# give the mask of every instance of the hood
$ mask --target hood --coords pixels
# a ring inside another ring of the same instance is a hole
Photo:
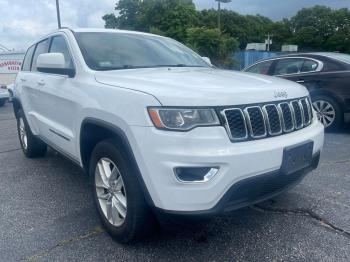
[[[190,68],[158,68],[136,69],[96,72],[95,77],[97,82],[113,86],[135,90],[149,94],[155,97],[165,106],[220,106],[246,104],[284,100],[308,95],[308,91],[302,86],[293,82],[278,78],[246,73],[208,68]]]

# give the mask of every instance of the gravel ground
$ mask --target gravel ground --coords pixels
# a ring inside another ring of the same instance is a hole
[[[258,205],[242,209],[225,216],[215,218],[207,223],[197,225],[175,226],[170,230],[163,230],[154,234],[149,240],[133,245],[121,245],[113,241],[102,229],[92,203],[87,178],[80,169],[53,151],[49,151],[45,158],[32,160],[26,159],[21,152],[17,137],[15,121],[10,103],[0,109],[0,261],[152,261],[156,260],[167,261],[177,260],[182,261],[350,261],[350,125],[335,133],[328,133],[319,168],[310,174],[294,189],[276,198]]]

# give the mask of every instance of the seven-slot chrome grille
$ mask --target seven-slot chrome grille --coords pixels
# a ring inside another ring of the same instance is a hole
[[[256,139],[280,135],[301,129],[311,124],[312,118],[312,111],[311,104],[308,98],[297,99],[273,103],[268,103],[261,105],[250,105],[228,108],[221,111],[225,122],[225,126],[231,140],[236,141],[240,141]]]

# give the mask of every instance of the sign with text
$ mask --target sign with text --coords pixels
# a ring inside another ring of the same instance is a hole
[[[21,70],[22,60],[18,59],[10,59],[6,60],[0,60],[0,74],[15,74],[19,72]]]

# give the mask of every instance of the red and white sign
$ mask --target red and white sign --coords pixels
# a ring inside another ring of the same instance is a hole
[[[21,70],[22,60],[16,59],[10,59],[8,60],[0,60],[0,73],[10,74],[14,74],[19,72]]]

